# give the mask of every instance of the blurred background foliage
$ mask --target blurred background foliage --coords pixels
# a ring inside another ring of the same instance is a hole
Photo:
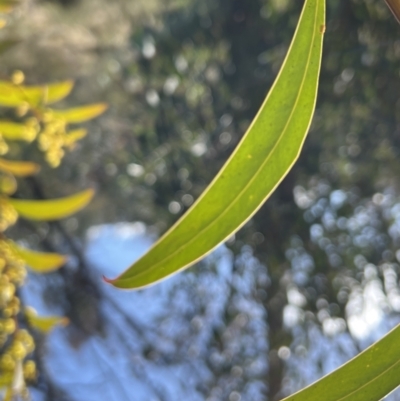
[[[61,223],[39,225],[23,222],[10,230],[9,235],[39,248],[73,253],[73,261],[47,280],[46,301],[58,304],[71,321],[71,342],[76,348],[90,336],[104,334],[104,317],[98,306],[104,293],[87,269],[80,239],[91,225],[128,221],[144,222],[150,235],[162,233],[192,204],[231,153],[259,107],[280,66],[293,33],[302,3],[283,0],[121,0],[110,2],[99,0],[23,1],[9,16],[0,37],[7,49],[0,56],[0,77],[7,80],[16,68],[24,72],[29,85],[71,79],[76,83],[71,95],[59,104],[66,107],[105,101],[110,107],[102,117],[86,125],[90,134],[65,156],[63,163],[56,171],[42,164],[41,175],[20,183],[17,196],[43,198],[70,194],[88,186],[96,188],[96,197],[86,211]],[[211,370],[214,384],[221,390],[211,394],[209,381],[199,391],[205,399],[239,401],[244,388],[253,380],[261,384],[257,395],[242,400],[275,400],[309,382],[298,368],[311,358],[317,376],[325,372],[324,353],[311,354],[314,338],[337,339],[346,334],[357,351],[366,346],[386,321],[385,331],[399,321],[400,303],[399,279],[400,203],[399,183],[400,121],[400,53],[399,26],[382,0],[329,0],[327,6],[327,25],[318,103],[313,124],[300,159],[272,197],[248,224],[226,244],[233,254],[238,275],[244,254],[257,261],[252,290],[245,296],[263,307],[266,346],[258,351],[268,360],[267,367],[255,376],[245,370],[246,351],[237,346],[233,357]],[[225,351],[232,336],[243,337],[247,325],[233,297],[226,304],[224,323],[216,328],[203,359],[211,358],[211,350]],[[14,146],[10,153],[39,163],[41,156],[36,149]],[[50,375],[41,379],[47,382],[48,399],[59,399]],[[349,357],[337,341],[328,344]],[[201,275],[201,268],[193,268],[189,274]],[[232,294],[241,291],[232,284]],[[152,355],[148,348],[142,358]],[[198,315],[203,313],[199,300]]]

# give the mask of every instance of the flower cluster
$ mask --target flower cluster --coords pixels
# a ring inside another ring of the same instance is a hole
[[[26,270],[24,262],[14,251],[7,240],[0,238],[0,375],[2,384],[17,383],[17,392],[22,395],[26,394],[26,384],[35,380],[36,376],[36,366],[34,361],[30,357],[35,348],[35,343],[33,338],[27,329],[21,327],[24,320],[18,295],[17,290],[24,282],[26,275]]]
[[[0,399],[11,400],[16,397],[29,399],[28,384],[35,381],[37,374],[33,353],[35,349],[35,342],[31,333],[35,331],[47,334],[55,325],[65,325],[68,319],[56,316],[42,317],[21,303],[18,289],[23,285],[27,273],[25,263],[27,262],[32,270],[42,273],[61,267],[65,262],[65,256],[52,253],[49,264],[48,254],[39,252],[29,252],[6,238],[2,233],[15,223],[19,215],[37,220],[52,220],[69,216],[86,205],[93,196],[93,191],[87,190],[75,195],[42,204],[36,200],[31,201],[11,198],[17,188],[17,177],[24,177],[35,174],[39,169],[39,164],[30,162],[13,160],[0,158]],[[21,71],[15,71],[10,82],[0,81],[0,106],[13,108],[16,116],[15,121],[0,119],[0,156],[9,153],[9,141],[23,141],[29,143],[37,139],[39,149],[44,152],[47,163],[52,167],[57,167],[63,158],[65,149],[72,149],[77,141],[86,136],[86,129],[76,129],[67,133],[68,124],[75,124],[94,118],[105,110],[105,104],[90,105],[66,110],[54,110],[47,105],[56,102],[68,95],[74,84],[70,81],[41,86],[24,86],[25,77]],[[32,214],[32,205],[36,208],[36,212]]]
[[[65,153],[63,149],[66,143],[67,134],[66,129],[66,124],[65,120],[56,118],[50,109],[43,114],[43,128],[38,137],[38,141],[39,149],[45,152],[45,159],[52,168],[58,167]]]
[[[0,399],[9,401],[15,399],[29,399],[28,384],[34,382],[37,376],[36,364],[34,360],[35,341],[31,333],[33,329],[46,334],[56,324],[66,325],[67,318],[36,316],[36,312],[21,304],[18,290],[23,285],[27,273],[25,265],[26,260],[31,268],[41,273],[46,272],[42,268],[44,263],[49,270],[61,267],[65,262],[64,255],[51,254],[52,266],[44,253],[34,252],[33,262],[15,244],[4,236],[3,232],[17,221],[18,214],[22,214],[10,197],[17,188],[16,177],[24,177],[35,174],[40,168],[36,163],[4,159],[0,157]],[[30,143],[36,139],[40,150],[44,152],[47,163],[52,167],[58,167],[64,155],[64,149],[72,149],[77,141],[86,136],[86,130],[78,129],[67,133],[67,126],[89,120],[101,114],[107,108],[103,103],[66,110],[54,110],[48,106],[65,98],[72,91],[73,81],[66,81],[48,85],[36,86],[24,85],[25,79],[24,73],[18,70],[13,73],[10,81],[0,81],[0,106],[14,109],[14,120],[0,119],[0,156],[6,155],[10,150],[9,141],[22,141]],[[88,190],[61,203],[64,207],[60,209],[60,203],[56,202],[58,214],[53,212],[49,214],[52,219],[68,216],[86,205],[93,195],[93,191]],[[32,218],[29,200],[24,207],[30,212],[24,217]],[[4,25],[4,20],[0,19],[0,30]],[[46,220],[48,216],[41,215],[42,219]],[[48,202],[44,208],[49,208]]]

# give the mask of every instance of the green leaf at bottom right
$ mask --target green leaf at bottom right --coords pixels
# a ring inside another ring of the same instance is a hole
[[[400,324],[375,344],[374,344],[342,366],[330,374],[326,376],[302,390],[286,398],[281,401],[378,401],[382,399],[400,385]]]

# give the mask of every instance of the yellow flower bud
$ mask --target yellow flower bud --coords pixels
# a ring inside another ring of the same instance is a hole
[[[1,287],[0,296],[0,303],[8,303],[12,298],[15,292],[15,288],[14,284],[10,283],[8,283],[8,284]]]
[[[51,109],[47,109],[49,110],[46,110],[43,114],[42,118],[43,122],[47,123],[53,120],[54,120],[53,111]]]
[[[30,336],[29,332],[25,329],[20,329],[15,335],[15,340],[23,342],[27,337],[31,337]]]
[[[26,115],[30,108],[30,107],[29,103],[25,102],[23,103],[17,107],[16,111],[16,115],[19,117],[24,117],[22,116]]]
[[[5,371],[10,371],[14,369],[15,367],[15,362],[13,358],[10,353],[6,353],[0,357],[0,369],[4,370]]]
[[[24,136],[27,141],[32,142],[36,137],[38,132],[36,128],[34,127],[27,126],[25,130],[25,132]]]
[[[4,332],[7,334],[11,334],[15,332],[16,328],[16,324],[14,319],[9,318],[5,320],[3,324],[4,326]]]
[[[29,360],[25,362],[23,366],[23,373],[25,380],[29,381],[33,381],[36,379],[37,373],[35,361]]]
[[[35,348],[35,343],[33,338],[29,333],[28,331],[23,329],[18,331],[15,336],[15,339],[21,342],[26,350],[27,354],[31,353]]]
[[[12,83],[16,85],[20,85],[24,82],[25,78],[23,71],[17,70],[12,74],[11,79]]]
[[[3,316],[7,318],[8,318],[14,315],[13,310],[11,308],[7,307],[3,309]]]
[[[7,228],[15,223],[18,217],[18,214],[14,208],[11,204],[7,202],[5,198],[0,198],[0,231],[5,231]]]
[[[22,342],[17,340],[15,340],[11,346],[10,349],[10,353],[14,360],[22,360],[26,357],[27,353],[27,352]]]
[[[6,274],[9,278],[9,280],[19,286],[22,284],[25,278],[27,273],[25,268],[19,265],[15,265],[11,266],[7,269]]]
[[[46,131],[42,131],[39,136],[38,139],[39,150],[45,151],[49,149],[51,142],[49,136],[49,135]]]

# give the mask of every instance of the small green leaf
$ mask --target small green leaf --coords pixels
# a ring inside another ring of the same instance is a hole
[[[16,107],[21,106],[25,104],[31,104],[35,105],[39,104],[44,94],[43,90],[30,91],[26,92],[26,87],[22,86],[17,86],[10,82],[6,81],[0,81],[0,105],[7,107]]]
[[[51,104],[59,101],[63,99],[69,95],[75,83],[71,80],[66,81],[59,82],[38,86],[21,86],[21,90],[24,96],[24,100],[33,106],[37,106],[41,104]]]
[[[380,401],[388,394],[400,385],[400,325],[399,325],[380,340],[351,360],[330,374],[302,390],[286,398],[282,401]]]
[[[280,72],[265,101],[250,127],[229,159],[213,181],[188,212],[140,259],[119,277],[114,280],[106,280],[115,286],[123,288],[137,288],[149,285],[191,265],[202,258],[244,225],[262,205],[283,179],[298,158],[310,125],[315,106],[321,59],[323,34],[325,25],[325,0],[306,0],[294,38]]]
[[[24,177],[32,175],[36,173],[40,170],[40,166],[38,164],[31,162],[17,161],[13,161],[0,158],[0,170],[8,172],[16,176]]]
[[[54,117],[61,119],[69,123],[79,123],[95,118],[101,114],[107,109],[107,105],[103,103],[93,104],[80,107],[63,110],[53,110]]]
[[[10,121],[0,120],[0,133],[5,139],[10,140],[21,140],[31,142],[35,139],[37,134],[37,130],[33,127],[22,123],[18,123]]]
[[[30,268],[37,273],[45,273],[53,271],[59,268],[65,264],[68,258],[67,256],[55,253],[47,253],[34,251],[21,247],[15,243],[9,240],[9,243],[16,254],[22,259],[23,259]]]
[[[38,106],[42,104],[51,104],[63,99],[71,92],[74,82],[70,80],[61,82],[38,86],[34,86],[14,85],[13,83],[6,81],[0,81],[0,105],[8,107],[17,107],[27,103],[32,106]]]
[[[56,199],[38,201],[36,200],[31,200],[9,199],[9,203],[13,206],[20,216],[28,219],[35,220],[45,221],[62,219],[75,213],[85,207],[91,200],[94,194],[94,190],[90,189],[68,197]]]
[[[19,106],[25,102],[25,100],[21,99],[21,94],[18,88],[8,82],[2,81],[0,81],[0,105],[2,106],[11,107],[15,107]]]
[[[85,129],[78,129],[76,130],[71,131],[67,133],[66,132],[65,142],[65,146],[68,147],[72,148],[78,140],[83,139],[87,134],[87,130]]]
[[[66,81],[58,82],[44,85],[36,86],[19,86],[21,93],[21,98],[28,103],[33,106],[38,106],[42,104],[51,104],[59,101],[68,96],[74,85],[74,83],[71,79]]]
[[[25,310],[25,315],[30,325],[34,328],[44,333],[48,333],[58,325],[65,326],[69,323],[69,319],[65,317],[55,316],[38,316],[36,310],[28,306]]]
[[[45,104],[51,104],[59,101],[63,99],[70,94],[71,91],[74,85],[74,81],[70,80],[46,85],[47,93]]]

